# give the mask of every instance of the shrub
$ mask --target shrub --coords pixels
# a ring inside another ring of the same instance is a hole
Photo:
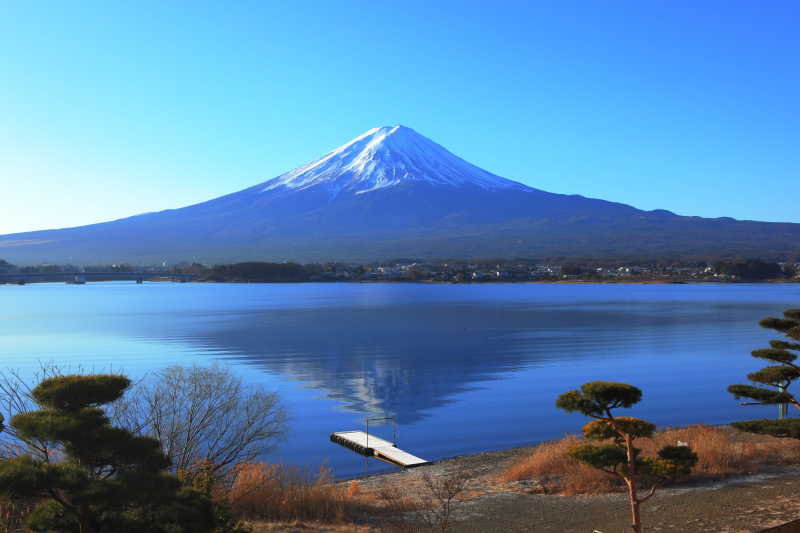
[[[286,415],[277,395],[256,386],[247,386],[226,367],[172,366],[153,373],[134,386],[131,392],[114,404],[113,417],[117,423],[137,433],[155,438],[161,443],[162,451],[170,458],[172,471],[185,476],[198,466],[209,467],[217,481],[226,478],[237,464],[251,462],[272,450],[284,435],[286,427]]]
[[[329,469],[322,466],[316,478],[309,478],[301,469],[278,464],[256,463],[244,463],[236,466],[232,483],[224,496],[235,516],[247,520],[288,521],[311,521],[327,523],[339,523],[351,519],[361,507],[357,497],[358,491],[355,484],[345,488],[334,483]]]

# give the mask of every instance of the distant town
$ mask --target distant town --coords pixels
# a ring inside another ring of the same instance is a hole
[[[47,264],[32,266],[16,266],[0,259],[0,283],[39,281],[62,281],[74,275],[82,275],[91,281],[115,279],[171,279],[183,281],[232,282],[403,282],[483,283],[502,282],[660,282],[664,283],[766,281],[800,281],[800,262],[770,262],[756,259],[690,263],[663,261],[615,262],[604,260],[565,261],[503,260],[446,260],[428,261],[399,259],[390,261],[362,264],[337,263],[251,262],[217,265],[207,265],[195,262],[141,266],[119,264],[84,266]]]

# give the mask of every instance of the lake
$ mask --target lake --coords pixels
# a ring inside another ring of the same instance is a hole
[[[99,371],[118,370],[134,377],[170,364],[230,364],[247,381],[278,391],[291,419],[287,440],[267,460],[299,464],[313,470],[325,461],[340,478],[363,474],[365,459],[328,441],[331,432],[362,428],[366,417],[395,416],[399,424],[399,446],[429,461],[462,454],[524,445],[578,431],[586,419],[554,409],[556,396],[589,380],[626,381],[643,389],[643,402],[630,412],[662,426],[698,423],[721,424],[744,418],[775,416],[775,407],[742,406],[724,389],[762,366],[748,354],[779,335],[759,327],[757,320],[800,305],[800,284],[701,284],[679,285],[596,284],[522,284],[458,285],[397,283],[233,284],[108,282],[83,285],[45,284],[0,287],[0,362],[28,374],[41,362],[52,361]],[[392,468],[372,460],[368,466],[370,473]],[[390,427],[380,427],[377,434],[391,437]]]

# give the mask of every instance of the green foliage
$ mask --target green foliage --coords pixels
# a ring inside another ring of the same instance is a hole
[[[613,439],[619,443],[620,440],[624,434],[630,435],[634,439],[642,437],[648,438],[652,436],[656,426],[649,422],[633,417],[615,417],[613,421],[607,420],[594,420],[586,424],[582,429],[583,434],[586,439],[593,440],[602,440]]]
[[[213,509],[214,515],[213,519],[216,526],[213,533],[253,533],[251,529],[239,521],[233,518],[232,512],[228,503],[224,501],[214,501]]]
[[[764,328],[777,330],[775,331],[785,332],[797,326],[797,321],[792,319],[784,319],[772,317],[768,317],[763,319],[758,323]]]
[[[730,262],[721,262],[714,265],[716,271],[722,274],[731,275],[743,279],[759,280],[784,277],[784,273],[781,267],[778,263],[771,263],[756,259],[751,260]]]
[[[21,438],[48,442],[59,448],[64,459],[56,462],[28,456],[22,456],[0,462],[0,495],[10,498],[37,498],[43,501],[31,515],[28,524],[31,531],[96,533],[127,530],[156,533],[211,532],[214,526],[213,508],[209,498],[199,492],[182,488],[176,477],[164,473],[169,463],[156,439],[134,435],[123,429],[112,426],[101,406],[119,398],[131,382],[123,376],[111,375],[78,376],[72,375],[43,380],[31,393],[42,409],[15,415],[10,423]]]
[[[793,398],[792,394],[762,388],[749,385],[730,385],[727,390],[737,399],[746,398],[754,400],[764,404],[781,404],[790,402]]]
[[[169,500],[157,505],[143,505],[130,508],[121,513],[107,517],[107,531],[135,531],[145,533],[157,533],[212,532],[216,533],[215,525],[214,506],[210,499],[203,494],[192,489],[182,487],[174,491]]]
[[[49,378],[42,381],[32,392],[34,398],[40,406],[65,411],[73,411],[89,407],[95,407],[109,403],[119,398],[130,385],[130,381],[127,377],[120,375],[72,375]]]
[[[761,419],[748,421],[734,422],[730,425],[739,430],[752,433],[768,435],[781,438],[800,438],[800,419],[796,418],[791,418],[787,419]]]
[[[81,530],[79,524],[75,516],[66,513],[63,507],[54,500],[48,500],[37,506],[27,518],[26,523],[29,529],[34,532],[55,533],[77,533]]]
[[[800,368],[788,366],[768,366],[756,372],[746,375],[750,381],[771,385],[776,387],[788,384],[793,380],[800,377]]]
[[[699,459],[698,455],[688,446],[670,446],[664,447],[658,451],[658,458],[661,465],[667,469],[667,472],[663,473],[673,478],[677,475],[688,475],[697,463]]]
[[[783,340],[770,340],[770,348],[758,349],[751,352],[753,357],[766,360],[774,364],[746,376],[752,383],[774,387],[770,389],[755,385],[737,384],[729,386],[728,390],[736,399],[745,398],[764,404],[790,404],[800,408],[800,403],[789,388],[800,376],[800,368],[797,364],[797,355],[791,351],[800,351],[800,344]],[[800,420],[792,419],[790,420],[755,420],[747,422],[734,422],[732,426],[743,431],[782,437],[800,438]],[[775,330],[794,340],[800,340],[800,309],[789,309],[783,312],[783,318],[767,317],[758,322],[763,328]]]
[[[557,407],[568,412],[580,412],[587,416],[598,418],[606,416],[611,409],[620,408],[627,408],[639,402],[642,395],[641,390],[631,385],[623,383],[596,381],[583,384],[580,390],[570,391],[559,396],[556,403]]]
[[[185,492],[203,497],[212,504],[210,511],[215,528],[212,533],[251,533],[251,531],[234,518],[227,500],[223,499],[216,501],[212,499],[213,488],[220,482],[215,476],[214,465],[206,460],[190,471],[184,471],[182,479]]]
[[[785,350],[772,348],[768,348],[764,349],[758,349],[751,352],[753,357],[786,364],[794,362],[797,358],[797,356]]]
[[[569,455],[577,460],[594,468],[609,471],[617,470],[618,466],[627,461],[627,456],[625,451],[621,446],[609,444],[605,445],[585,444],[581,444],[576,446],[569,451]]]
[[[49,465],[27,456],[23,456],[0,461],[0,494],[7,497],[20,497],[25,498],[38,497],[42,491],[42,487],[56,486],[56,480],[62,477],[55,469],[56,465]]]
[[[583,435],[587,440],[604,441],[612,440],[615,444],[583,444],[575,447],[570,453],[572,457],[592,467],[626,475],[631,475],[623,436],[628,435],[632,441],[638,438],[651,438],[655,430],[655,425],[647,421],[631,417],[614,417],[613,422],[609,420],[594,420],[583,426]],[[639,448],[632,448],[636,473],[655,482],[665,479],[673,479],[679,475],[688,474],[698,461],[697,455],[688,446],[666,446],[658,452],[657,458],[641,458]]]
[[[243,281],[266,282],[284,282],[307,281],[312,273],[302,265],[295,263],[244,262],[240,263],[214,266],[208,279],[215,281]]]
[[[785,341],[779,340],[770,340],[769,343],[772,348],[786,350],[800,350],[800,344],[796,343],[790,343]]]

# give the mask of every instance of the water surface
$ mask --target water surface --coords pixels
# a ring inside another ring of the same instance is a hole
[[[590,380],[627,381],[644,389],[644,400],[632,413],[664,426],[703,422],[717,425],[741,418],[774,415],[773,408],[740,406],[724,389],[761,365],[748,354],[776,336],[757,326],[758,319],[800,305],[800,284],[594,285],[504,284],[500,285],[364,284],[198,284],[113,282],[82,285],[44,284],[0,287],[0,360],[3,366],[29,372],[42,360],[106,371],[110,368],[138,376],[164,365],[221,362],[232,365],[246,380],[279,392],[292,420],[286,442],[269,458],[314,468],[325,460],[340,477],[360,474],[365,466],[358,456],[327,441],[332,431],[362,428],[365,417],[395,416],[399,423],[399,446],[428,459],[528,444],[576,431],[586,420],[554,409],[556,395]],[[369,471],[385,468],[372,460]]]

